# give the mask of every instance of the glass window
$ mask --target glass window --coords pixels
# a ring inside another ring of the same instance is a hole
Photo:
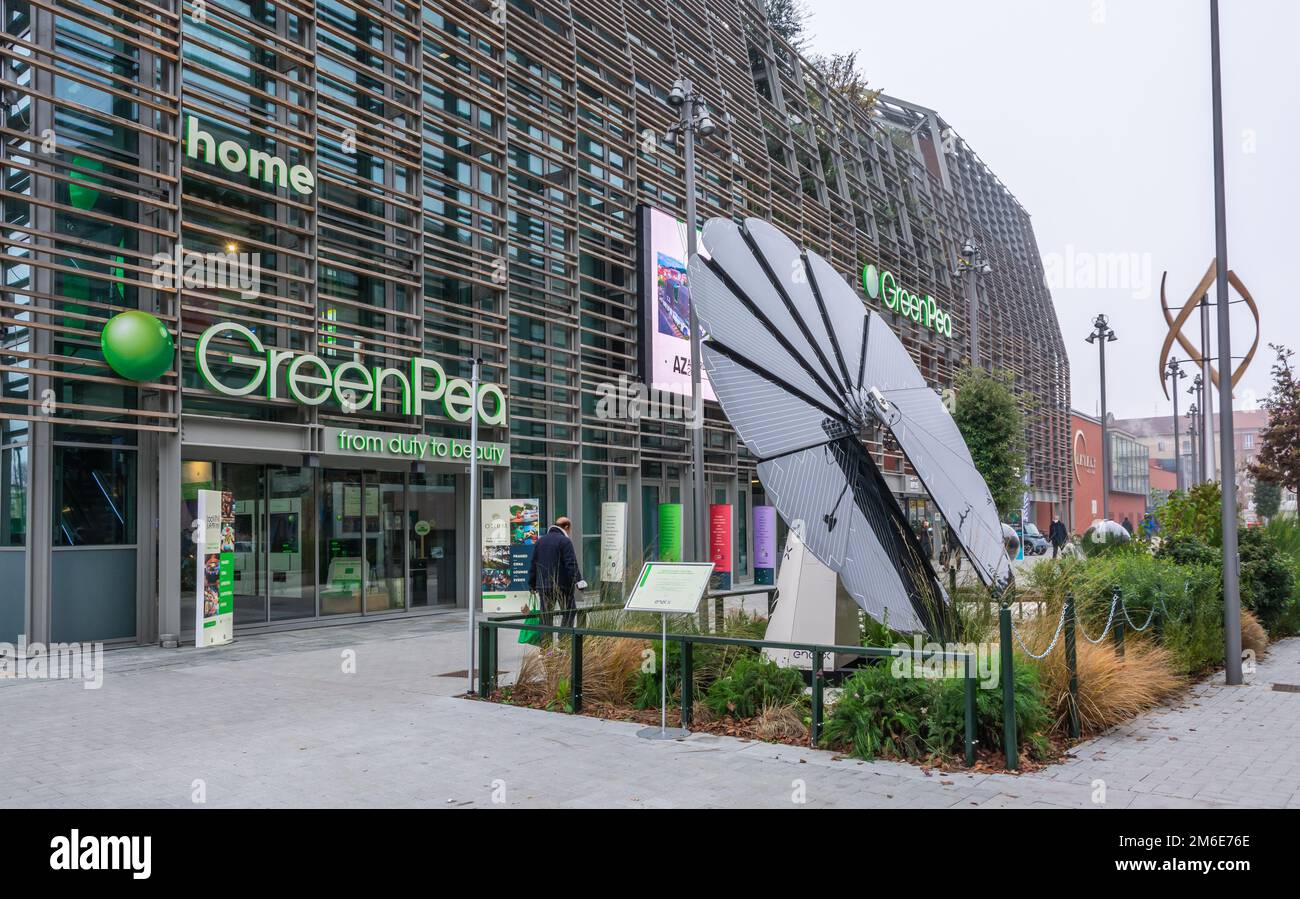
[[[366,612],[378,612],[404,609],[406,604],[405,549],[405,491],[404,476],[399,473],[367,473],[367,494],[366,545],[367,561]],[[376,515],[371,517],[369,497],[373,494]]]
[[[54,546],[71,546],[131,545],[135,543],[136,452],[118,449],[56,446],[54,450]]]
[[[317,520],[315,512],[314,471],[308,468],[271,466],[267,469],[268,497],[267,537],[269,592],[269,616],[272,621],[313,617],[315,613],[316,566],[315,561]]]
[[[447,474],[411,475],[408,538],[410,542],[411,607],[457,606],[458,559],[457,548],[455,476]]]
[[[28,449],[25,445],[4,450],[0,455],[0,546],[24,546],[26,542],[27,472]]]
[[[322,615],[357,613],[361,612],[361,592],[365,561],[363,551],[363,498],[361,473],[355,471],[325,470],[323,479],[321,523],[324,531],[321,535],[320,570],[320,610]],[[378,515],[378,495],[376,491],[374,515]]]

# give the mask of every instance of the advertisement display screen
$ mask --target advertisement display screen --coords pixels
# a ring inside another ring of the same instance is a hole
[[[540,502],[534,498],[522,499],[498,499],[482,500],[481,539],[482,564],[481,573],[482,611],[487,614],[511,613],[526,610],[529,602],[528,575],[534,549],[540,537]]]
[[[642,318],[641,377],[651,388],[687,396],[691,395],[690,344],[690,291],[687,272],[686,227],[684,223],[657,209],[645,205],[638,207],[638,230],[640,254],[638,281]],[[717,401],[706,374],[701,372],[701,387],[704,399]],[[703,246],[698,246],[698,252],[707,258]]]

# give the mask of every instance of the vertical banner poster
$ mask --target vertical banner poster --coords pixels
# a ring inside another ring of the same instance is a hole
[[[683,505],[679,503],[661,503],[658,507],[659,528],[658,537],[658,561],[681,562],[683,557]]]
[[[776,546],[777,519],[775,506],[760,505],[753,508],[753,525],[755,580],[756,585],[775,585],[777,547]]]
[[[625,576],[626,558],[626,538],[627,506],[626,502],[603,502],[601,513],[600,548],[600,582],[622,584]]]
[[[732,507],[728,504],[712,504],[710,508],[709,521],[709,541],[710,561],[714,564],[711,584],[713,590],[730,590],[732,585]]]
[[[196,546],[196,647],[228,644],[233,640],[234,499],[230,491],[198,490],[198,516],[201,528]]]
[[[482,611],[487,614],[515,613],[528,608],[528,574],[534,550],[540,536],[540,502],[536,499],[491,499],[482,501],[481,566]]]

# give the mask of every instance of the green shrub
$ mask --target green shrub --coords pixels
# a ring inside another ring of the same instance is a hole
[[[1260,528],[1247,528],[1239,534],[1239,546],[1241,598],[1244,606],[1254,612],[1271,636],[1282,636],[1288,621],[1290,608],[1296,606],[1296,583],[1292,563],[1280,546],[1267,532]]]
[[[1222,598],[1221,572],[1218,566],[1179,563],[1167,557],[1156,557],[1143,553],[1118,553],[1092,559],[1071,569],[1060,588],[1073,592],[1082,629],[1094,639],[1100,636],[1110,615],[1113,589],[1119,587],[1130,616],[1137,625],[1146,622],[1151,608],[1157,608],[1152,625],[1155,635],[1170,652],[1178,673],[1193,674],[1222,663],[1223,655]],[[1059,615],[1059,601],[1051,605],[1050,614]],[[1123,614],[1117,609],[1116,618]]]
[[[805,685],[801,672],[796,669],[781,667],[758,654],[739,656],[726,672],[709,685],[704,697],[705,705],[717,715],[745,718],[755,715],[766,705],[788,705],[802,700]]]
[[[1221,566],[1222,558],[1221,550],[1210,546],[1198,537],[1182,534],[1175,534],[1164,538],[1155,553],[1156,558],[1170,561],[1179,564],[1206,565]]]
[[[882,663],[865,668],[846,679],[841,695],[827,716],[823,731],[826,744],[847,747],[857,757],[868,759],[881,755],[904,758],[955,757],[964,756],[965,726],[965,687],[962,678],[929,679],[894,675],[894,664]],[[1028,660],[1017,656],[1014,669],[1017,736],[1021,745],[1040,758],[1050,748],[1046,736],[1051,717],[1039,690],[1037,670]],[[978,688],[976,696],[976,736],[980,746],[1003,749],[1002,691],[1000,686],[990,689]]]
[[[1195,537],[1211,547],[1222,547],[1222,494],[1220,485],[1216,482],[1197,484],[1186,492],[1174,491],[1157,511],[1156,516],[1164,537]]]
[[[845,680],[841,693],[823,724],[823,741],[829,746],[845,746],[857,757],[869,760],[881,755],[903,758],[919,758],[929,753],[923,726],[931,694],[931,684],[921,678],[894,678],[889,662],[867,666]]]

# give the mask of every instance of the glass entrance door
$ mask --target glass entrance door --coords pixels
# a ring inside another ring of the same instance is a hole
[[[455,476],[447,474],[411,475],[407,534],[409,549],[411,584],[411,607],[456,606],[458,601],[457,582],[456,503]]]

